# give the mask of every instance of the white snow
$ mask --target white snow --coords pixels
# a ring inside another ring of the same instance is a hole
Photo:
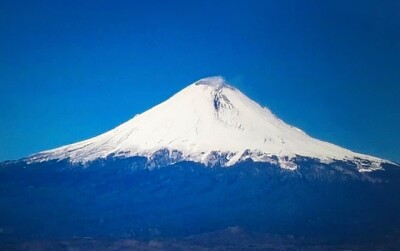
[[[281,167],[293,170],[297,167],[289,161],[297,155],[318,158],[322,161],[363,159],[371,162],[374,170],[382,163],[388,161],[367,155],[359,154],[343,148],[311,137],[299,129],[289,125],[278,118],[268,109],[262,107],[235,88],[231,86],[221,77],[208,77],[200,80],[188,86],[164,102],[122,124],[114,129],[98,136],[87,140],[40,153],[31,157],[30,161],[39,161],[68,158],[74,162],[85,162],[105,157],[111,154],[126,156],[149,156],[158,150],[165,148],[182,152],[184,159],[206,163],[211,152],[229,153],[228,167],[246,158],[250,158],[256,161],[271,161],[270,157],[274,155],[278,156]],[[364,165],[358,167],[363,171],[370,170]],[[252,154],[246,156],[242,156],[246,150]]]

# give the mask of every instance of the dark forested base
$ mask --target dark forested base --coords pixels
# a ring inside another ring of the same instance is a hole
[[[163,245],[195,245],[209,247],[231,243],[254,245],[271,245],[275,242],[280,245],[295,245],[307,247],[399,247],[400,231],[400,169],[386,164],[385,170],[368,173],[358,173],[349,163],[339,162],[328,165],[313,159],[298,159],[298,171],[285,170],[268,163],[243,162],[232,167],[218,167],[210,168],[193,162],[183,162],[151,170],[145,168],[146,159],[137,157],[124,159],[111,158],[93,162],[87,165],[73,165],[67,161],[53,161],[28,165],[24,161],[2,163],[0,169],[0,246],[10,248],[20,243],[59,243],[67,241],[69,245],[81,241],[89,245],[106,244],[130,240],[138,245],[158,244]]]

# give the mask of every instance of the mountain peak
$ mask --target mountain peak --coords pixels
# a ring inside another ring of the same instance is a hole
[[[210,76],[212,77],[207,77],[199,80],[194,83],[193,85],[203,85],[212,87],[215,89],[227,88],[231,89],[235,89],[235,88],[228,84],[226,80],[221,76]]]
[[[311,137],[298,128],[289,125],[278,118],[268,109],[262,107],[237,89],[229,85],[223,77],[218,76],[201,79],[190,85],[160,104],[122,124],[114,129],[98,136],[84,141],[40,153],[32,156],[31,161],[42,161],[50,159],[62,159],[67,158],[74,162],[85,162],[109,156],[144,156],[150,159],[161,150],[175,156],[169,156],[176,161],[183,160],[195,161],[207,164],[212,163],[216,158],[224,165],[228,166],[247,159],[265,162],[278,161],[281,167],[294,169],[295,165],[290,160],[300,156],[316,158],[322,161],[342,160],[358,162],[359,170],[367,170],[379,169],[381,164],[384,160],[370,156],[356,153],[338,146]]]

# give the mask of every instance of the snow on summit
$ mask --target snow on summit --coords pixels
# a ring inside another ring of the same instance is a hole
[[[223,77],[210,77],[196,81],[160,104],[136,116],[117,127],[103,134],[87,140],[40,153],[30,157],[30,161],[39,161],[68,158],[73,162],[85,162],[112,155],[119,156],[144,156],[151,158],[154,153],[166,149],[175,160],[190,160],[210,164],[217,157],[224,159],[223,165],[229,166],[249,158],[255,161],[272,161],[272,156],[276,156],[281,167],[295,169],[296,165],[290,161],[293,157],[300,156],[318,158],[322,161],[343,160],[355,161],[362,172],[380,168],[380,164],[385,160],[366,155],[356,153],[338,146],[312,138],[301,130],[287,124],[275,116],[269,109],[262,107],[225,81]],[[362,164],[362,160],[367,160],[368,165]]]

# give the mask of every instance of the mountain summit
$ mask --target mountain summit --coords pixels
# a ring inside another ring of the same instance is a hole
[[[285,123],[274,115],[268,108],[261,106],[249,98],[240,91],[226,82],[222,77],[216,76],[199,80],[180,91],[167,100],[145,112],[136,116],[112,130],[90,139],[80,142],[35,154],[28,158],[28,162],[39,162],[56,159],[68,159],[72,162],[86,163],[96,159],[114,156],[118,157],[143,156],[150,160],[161,154],[166,154],[171,164],[184,160],[199,162],[210,166],[218,163],[223,166],[229,166],[247,159],[262,162],[274,162],[283,168],[296,169],[295,158],[306,157],[317,159],[325,163],[337,160],[354,162],[360,172],[381,169],[381,164],[389,161],[366,155],[359,154],[335,145],[311,137],[301,130]]]

